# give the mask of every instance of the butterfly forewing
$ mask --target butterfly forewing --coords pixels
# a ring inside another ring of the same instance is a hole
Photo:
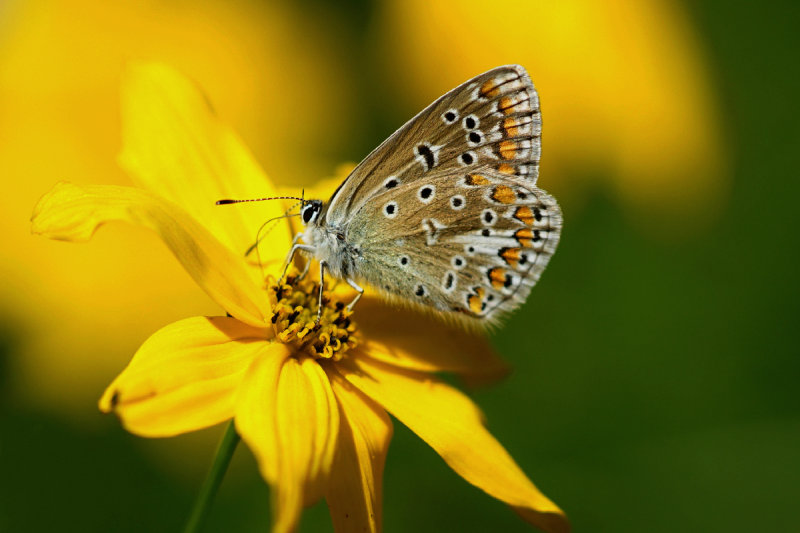
[[[473,170],[433,174],[412,183],[407,183],[377,195],[354,214],[348,227],[348,238],[359,246],[362,258],[361,274],[367,282],[412,304],[423,306],[458,317],[467,317],[490,323],[524,302],[555,250],[560,236],[561,214],[558,205],[550,195],[518,178],[511,178],[489,166]]]
[[[389,189],[414,182],[422,177],[488,166],[502,175],[521,178],[534,186],[538,175],[541,125],[538,96],[525,69],[516,64],[490,70],[453,89],[425,109],[398,130],[375,150],[356,168],[335,193],[326,207],[325,218],[328,224],[341,224],[371,198]]]
[[[555,199],[536,186],[540,149],[541,121],[538,96],[524,68],[512,65],[489,70],[447,93],[399,129],[357,166],[324,206],[304,237],[317,257],[334,276],[345,278],[355,288],[362,280],[392,297],[444,316],[487,325],[524,302],[554,252],[560,236],[561,214]]]

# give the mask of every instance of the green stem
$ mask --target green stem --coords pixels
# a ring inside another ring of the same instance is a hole
[[[198,533],[210,509],[211,504],[221,483],[240,438],[236,431],[233,420],[231,420],[226,429],[217,449],[214,461],[202,486],[184,530],[184,533]]]

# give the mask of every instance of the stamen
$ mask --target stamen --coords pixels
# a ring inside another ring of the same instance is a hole
[[[280,284],[270,279],[268,288],[275,296],[277,303],[273,306],[271,321],[274,325],[277,337],[281,342],[293,344],[298,352],[303,352],[315,358],[341,360],[347,351],[355,347],[358,341],[357,328],[350,318],[351,312],[347,310],[345,303],[328,291],[323,290],[321,301],[322,305],[319,323],[317,325],[319,283],[309,279],[300,279],[296,272],[291,272]]]

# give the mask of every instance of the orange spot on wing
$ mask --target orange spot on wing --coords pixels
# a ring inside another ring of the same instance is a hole
[[[482,175],[476,174],[471,174],[467,176],[466,181],[467,185],[475,186],[486,185],[490,184],[489,179]]]
[[[482,304],[482,300],[480,296],[476,295],[470,295],[468,298],[468,304],[470,309],[474,314],[478,314],[481,310]]]
[[[527,225],[532,225],[534,221],[534,216],[532,210],[527,206],[521,206],[516,209],[514,216],[516,218],[522,222]]]
[[[495,201],[506,204],[514,203],[516,196],[513,190],[509,187],[505,185],[498,185],[493,191],[491,198]]]
[[[508,264],[514,268],[516,268],[518,264],[521,254],[521,248],[503,248],[500,253],[500,255],[506,262]]]
[[[508,160],[514,159],[516,155],[517,151],[517,142],[509,140],[504,140],[499,143],[499,152],[502,158]]]
[[[479,314],[483,310],[484,304],[484,297],[486,290],[482,287],[477,287],[473,289],[475,294],[470,295],[467,300],[468,305],[471,311],[475,314]]]
[[[516,172],[516,168],[512,165],[505,163],[503,163],[498,166],[498,171],[501,173],[510,175],[514,175]]]
[[[486,98],[493,98],[497,96],[500,91],[497,85],[498,85],[495,79],[490,79],[482,84],[479,92],[481,97]]]
[[[500,100],[499,108],[498,109],[506,115],[510,115],[514,113],[516,108],[519,104],[514,102],[511,97],[505,97]]]
[[[503,128],[505,132],[507,137],[513,137],[517,136],[519,131],[517,125],[518,125],[517,120],[511,117],[507,117],[503,123]]]
[[[533,234],[532,230],[528,228],[523,228],[516,231],[514,235],[516,239],[522,247],[532,247]]]
[[[496,267],[488,270],[488,275],[491,282],[492,287],[499,290],[504,287],[507,280],[507,276],[505,270],[502,268]]]

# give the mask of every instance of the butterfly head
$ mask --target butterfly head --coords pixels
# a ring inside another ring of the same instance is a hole
[[[300,213],[302,222],[305,226],[316,225],[317,221],[322,209],[322,200],[304,200]]]

